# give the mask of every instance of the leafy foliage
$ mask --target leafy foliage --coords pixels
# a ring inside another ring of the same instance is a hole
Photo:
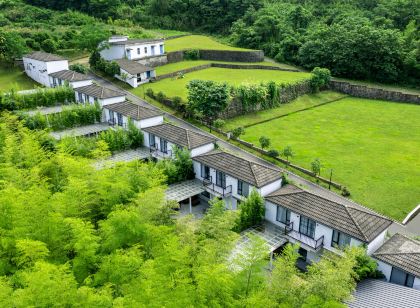
[[[261,223],[264,217],[265,213],[265,206],[263,197],[255,190],[252,190],[248,196],[245,201],[241,202],[240,207],[240,214],[239,219],[237,225],[237,229],[241,231],[253,226],[257,225]]]

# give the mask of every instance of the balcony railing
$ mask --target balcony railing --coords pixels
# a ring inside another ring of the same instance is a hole
[[[232,185],[226,186],[228,187],[223,187],[219,186],[212,181],[212,177],[211,176],[208,178],[203,179],[203,186],[208,190],[212,192],[212,193],[221,197],[227,197],[231,195],[232,193]]]
[[[123,128],[127,128],[127,124],[125,123],[121,123],[121,125],[119,125],[119,124],[116,120],[112,119],[109,119],[108,122],[109,125],[112,126],[118,126]]]
[[[172,156],[172,152],[171,150],[167,150],[166,152],[161,151],[156,144],[150,146],[150,151],[151,155],[157,158],[157,157],[166,158],[171,158]]]
[[[323,245],[324,240],[324,236],[322,236],[316,240],[300,232],[293,229],[293,222],[289,222],[285,227],[285,234],[291,238],[292,238],[316,250],[319,250]]]

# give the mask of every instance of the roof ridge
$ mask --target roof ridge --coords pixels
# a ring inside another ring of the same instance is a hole
[[[258,187],[260,186],[259,182],[255,174],[252,163],[251,161],[247,161],[251,170],[253,176],[255,180],[255,183],[256,181]]]
[[[101,97],[102,98],[103,97],[104,89],[106,88],[102,87],[101,92],[100,98]]]
[[[190,130],[186,129],[186,135],[188,148],[192,147],[191,146],[189,135],[189,131]]]
[[[274,192],[273,193],[268,195],[267,197],[284,196],[286,196],[296,194],[305,193],[305,191],[293,191],[295,192],[291,192],[282,194]],[[281,189],[281,188],[277,190],[277,191]]]
[[[343,205],[350,218],[353,222],[361,234],[367,242],[369,241],[367,236],[366,235],[361,229],[358,222],[355,219],[351,214],[349,210],[349,207],[348,207],[344,205]]]

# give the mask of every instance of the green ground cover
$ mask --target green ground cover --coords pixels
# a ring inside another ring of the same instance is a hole
[[[190,35],[182,37],[165,41],[165,48],[166,52],[170,52],[175,51],[189,49],[198,49],[219,50],[251,50],[249,49],[234,47],[218,42],[210,37],[201,35]]]
[[[257,62],[253,63],[245,62],[226,62],[220,61],[198,60],[187,60],[179,62],[167,64],[162,66],[156,67],[156,72],[158,76],[164,74],[170,73],[181,70],[193,67],[211,63],[236,64],[255,65],[273,66],[285,68],[291,68],[289,65],[269,62]]]
[[[332,101],[342,98],[346,97],[346,95],[341,93],[330,91],[324,91],[319,93],[301,96],[295,100],[287,104],[283,104],[276,108],[250,113],[232,118],[226,120],[226,124],[224,126],[222,130],[229,131],[237,127],[252,125],[254,125],[262,121],[265,121],[277,117],[283,116],[292,112],[298,111],[304,109],[316,106]]]
[[[219,82],[227,82],[231,85],[238,85],[245,82],[254,83],[273,81],[280,83],[291,83],[306,79],[311,75],[308,73],[265,70],[242,70],[234,69],[212,68],[202,70],[185,74],[185,77],[181,79],[173,79],[169,78],[153,83],[146,84],[130,91],[137,95],[142,95],[143,91],[143,87],[153,89],[154,92],[158,92],[162,91],[166,96],[171,97],[178,96],[186,100],[188,92],[186,86],[188,82],[195,79],[212,80]]]
[[[0,65],[0,92],[11,90],[9,89],[22,90],[31,89],[35,87],[40,85],[31,79],[25,74],[23,70],[15,67],[9,67]]]
[[[328,176],[331,167],[333,171],[333,180],[346,185],[352,194],[351,198],[379,212],[396,219],[401,220],[417,205],[420,199],[420,127],[420,117],[419,106],[413,105],[354,98],[346,98],[330,104],[254,126],[246,130],[243,139],[258,144],[258,139],[263,135],[271,138],[272,148],[281,150],[287,145],[292,146],[296,156],[291,160],[301,166],[309,168],[314,158],[319,158],[324,166],[321,175]]]

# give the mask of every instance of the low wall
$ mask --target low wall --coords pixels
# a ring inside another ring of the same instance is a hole
[[[260,62],[264,61],[264,52],[260,50],[245,51],[225,50],[205,50],[199,49],[200,59],[205,60],[217,61],[234,62]],[[179,62],[184,60],[184,50],[180,50],[182,51],[167,52],[168,63],[172,63]]]
[[[155,80],[160,80],[168,78],[176,77],[177,75],[181,73],[184,74],[191,72],[197,71],[209,68],[213,65],[211,64],[204,64],[202,65],[201,65],[185,69],[181,70],[166,74],[161,75],[156,77]]]
[[[248,64],[250,65],[244,64],[232,64],[216,63],[212,63],[212,67],[222,68],[233,69],[251,69],[270,70],[286,71],[293,72],[300,72],[299,70],[295,69],[291,69],[283,68],[276,66],[269,66],[254,64]]]
[[[168,64],[168,60],[167,55],[161,55],[157,56],[152,56],[138,60],[135,61],[137,62],[144,65],[152,67],[155,67],[163,65]]]
[[[420,104],[420,95],[404,93],[398,91],[386,90],[383,89],[370,87],[362,85],[353,84],[349,82],[340,81],[332,80],[329,85],[329,89],[339,92],[362,98],[383,100],[406,103]]]

